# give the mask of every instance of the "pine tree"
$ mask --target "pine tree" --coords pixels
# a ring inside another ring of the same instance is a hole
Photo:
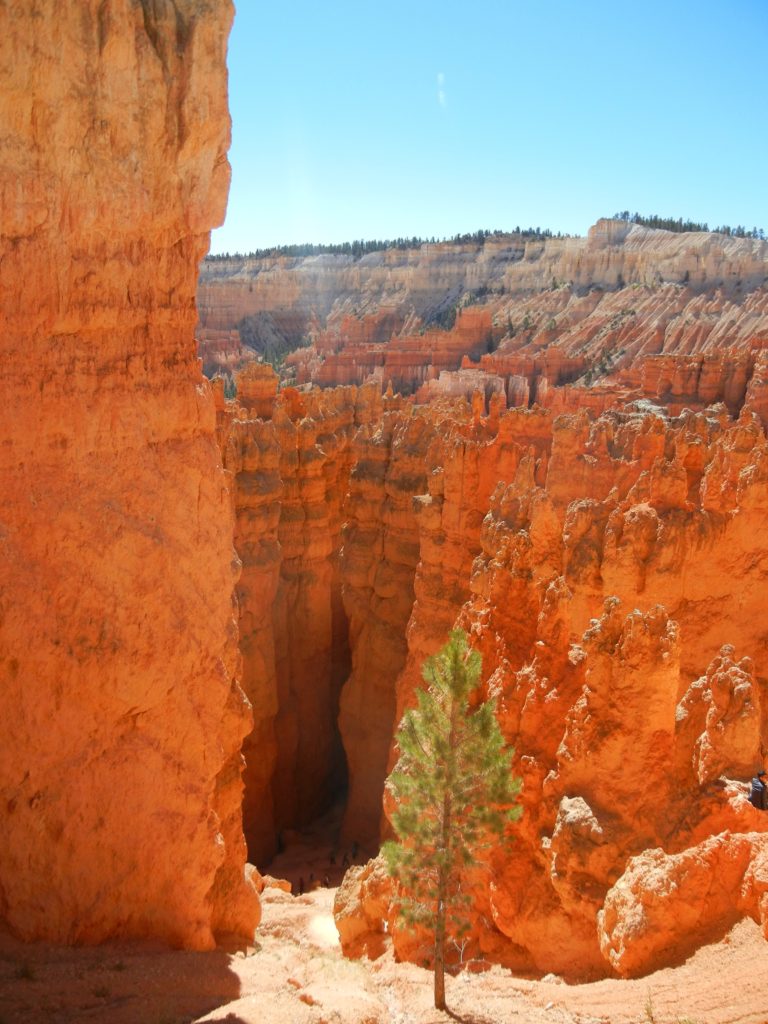
[[[385,843],[384,852],[390,873],[399,881],[402,895],[400,911],[407,924],[425,926],[434,934],[434,1005],[445,1010],[445,941],[464,932],[470,897],[462,887],[469,867],[477,868],[481,856],[521,814],[521,808],[514,803],[522,783],[512,775],[511,762],[514,751],[506,746],[495,716],[495,701],[489,700],[471,709],[469,701],[480,680],[481,656],[469,648],[466,633],[456,629],[440,652],[426,661],[422,673],[428,689],[417,690],[417,707],[405,713],[396,738],[401,756],[386,783],[397,804],[391,820],[398,839]]]

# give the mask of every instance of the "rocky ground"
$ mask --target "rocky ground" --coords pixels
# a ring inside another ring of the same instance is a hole
[[[182,952],[146,943],[112,944],[90,948],[22,944],[0,935],[0,1024],[187,1024],[220,1021],[229,1024],[450,1024],[497,1024],[509,1021],[557,1024],[764,1024],[768,1019],[768,960],[759,927],[748,919],[738,924],[718,943],[703,947],[679,968],[661,970],[641,979],[569,985],[550,975],[543,979],[521,978],[497,966],[482,974],[464,974],[447,980],[448,1014],[432,1009],[432,973],[414,965],[395,963],[391,951],[376,961],[351,961],[342,956],[332,915],[335,888],[321,886],[298,897],[270,885],[263,893],[263,919],[254,945],[246,948],[233,944],[210,953]],[[331,844],[312,845],[317,833],[297,837],[271,867],[294,881],[327,873]]]

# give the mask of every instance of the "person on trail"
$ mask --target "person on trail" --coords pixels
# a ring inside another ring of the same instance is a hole
[[[758,809],[763,810],[768,810],[768,785],[766,782],[766,770],[761,768],[756,773],[751,782],[751,789],[749,797],[749,801]]]

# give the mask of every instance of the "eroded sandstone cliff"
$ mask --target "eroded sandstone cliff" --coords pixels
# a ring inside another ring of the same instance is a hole
[[[298,824],[328,803],[344,782],[330,752],[336,739],[343,744],[349,789],[341,840],[373,849],[386,826],[381,801],[396,725],[421,681],[421,666],[455,624],[465,627],[484,658],[484,688],[498,698],[501,724],[517,753],[525,813],[512,844],[493,851],[488,879],[478,882],[470,951],[512,966],[573,974],[640,973],[691,949],[744,913],[766,924],[760,875],[767,822],[746,802],[743,782],[768,753],[765,653],[768,640],[762,609],[768,574],[760,525],[768,506],[768,446],[760,419],[746,407],[735,420],[722,403],[677,415],[643,402],[561,416],[541,407],[504,410],[503,394],[417,405],[376,387],[278,392],[271,369],[253,367],[240,382],[238,402],[220,403],[239,524],[238,545],[245,564],[240,589],[245,679],[272,746],[256,731],[257,750],[273,752],[249,766],[248,836],[272,819],[264,854],[274,849],[278,828]],[[380,950],[388,934],[401,957],[417,956],[417,946],[396,922],[388,884],[375,866],[351,877],[340,897],[338,924],[349,952]],[[715,872],[730,866],[725,891],[702,896],[697,916],[678,912],[675,894],[696,886],[680,880],[703,857]]]
[[[4,4],[0,67],[4,154],[0,176],[2,292],[0,447],[0,713],[5,731],[0,750],[0,920],[22,938],[92,943],[115,935],[152,936],[194,948],[211,947],[215,930],[251,934],[258,920],[258,897],[244,873],[245,851],[241,823],[241,742],[250,727],[250,709],[238,685],[239,661],[233,594],[237,573],[227,487],[215,438],[215,413],[209,385],[201,375],[193,341],[196,277],[212,226],[223,219],[229,177],[225,55],[232,10],[229,1],[170,0],[57,2]]]
[[[216,259],[202,267],[199,295],[201,351],[210,370],[230,372],[254,353],[234,346],[238,326],[245,316],[265,339],[277,338],[290,347],[311,341],[288,358],[299,383],[312,381],[324,386],[375,379],[430,399],[442,394],[471,394],[472,385],[455,375],[465,359],[489,379],[485,387],[503,387],[509,405],[540,403],[564,410],[588,403],[598,411],[629,397],[660,397],[697,410],[721,400],[735,413],[741,408],[768,343],[768,242],[705,233],[672,233],[601,219],[584,238],[532,240],[515,235],[488,238],[482,245],[442,243],[409,250],[391,249],[361,257],[333,256]],[[577,396],[552,391],[552,387],[579,381]]]
[[[520,967],[570,974],[638,973],[680,957],[740,915],[749,914],[768,928],[762,878],[768,820],[746,802],[743,782],[768,753],[768,706],[764,665],[768,636],[761,612],[767,569],[759,522],[766,509],[768,448],[760,421],[746,411],[733,423],[723,407],[671,419],[630,406],[592,420],[586,413],[554,419],[542,410],[494,416],[439,430],[429,457],[429,492],[417,498],[420,557],[414,581],[416,599],[407,628],[408,656],[396,685],[397,719],[412,700],[423,658],[437,649],[454,623],[465,627],[484,659],[485,691],[497,697],[502,729],[517,749],[516,770],[522,777],[524,815],[512,843],[496,848],[490,860],[490,881],[477,887],[472,942],[476,955]],[[371,869],[349,880],[337,913],[342,940],[353,955],[390,933],[401,957],[417,956],[418,941],[400,926]],[[709,881],[703,892],[701,877],[686,874],[688,863]],[[698,887],[695,913],[688,905]]]
[[[346,771],[337,725],[340,688],[350,674],[350,626],[342,597],[340,558],[343,506],[355,459],[352,441],[381,420],[383,399],[375,385],[303,393],[287,388],[276,394],[277,377],[267,365],[255,364],[239,378],[238,402],[226,402],[218,390],[219,434],[227,470],[232,473],[236,547],[243,565],[238,588],[244,690],[254,706],[255,727],[245,746],[246,763],[244,821],[251,857],[261,864],[277,850],[280,830],[305,824],[331,803],[345,785]],[[387,722],[380,740],[386,754],[392,722]]]

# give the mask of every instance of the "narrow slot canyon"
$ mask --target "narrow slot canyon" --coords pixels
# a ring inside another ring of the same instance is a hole
[[[225,469],[230,473],[235,522],[234,543],[242,566],[237,587],[243,687],[254,709],[254,729],[245,743],[243,824],[251,861],[262,867],[280,850],[284,832],[304,828],[343,800],[340,841],[377,852],[383,787],[394,724],[396,680],[406,658],[405,630],[413,603],[413,580],[418,552],[415,521],[409,507],[414,491],[425,487],[424,471],[413,477],[414,453],[392,443],[398,414],[384,412],[384,402],[399,406],[401,399],[384,399],[374,386],[303,394],[288,388],[277,393],[277,377],[267,365],[255,365],[241,376],[237,402],[227,404],[217,392],[218,429]],[[388,415],[390,431],[380,429]]]

